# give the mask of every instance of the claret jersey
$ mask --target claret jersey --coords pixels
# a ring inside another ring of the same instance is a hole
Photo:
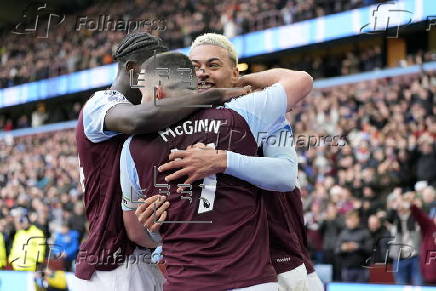
[[[163,178],[170,173],[158,173],[156,168],[167,161],[171,151],[184,149],[188,146],[200,142],[210,145],[220,150],[228,150],[250,156],[256,156],[259,142],[255,138],[262,132],[268,132],[286,112],[286,95],[282,86],[278,84],[261,91],[253,93],[231,101],[222,108],[208,109],[200,111],[174,125],[155,134],[133,136],[125,142],[121,157],[121,183],[123,191],[123,210],[134,209],[139,195],[150,196],[158,194],[166,194],[170,203],[167,220],[160,229],[162,237],[164,259],[167,265],[167,279],[164,290],[223,290],[246,287],[263,283],[276,281],[276,275],[270,260],[266,212],[260,190],[254,186],[246,182],[225,174],[212,175],[197,183],[193,184],[191,190],[184,193],[176,193],[177,185],[183,180],[167,184]]]
[[[120,93],[113,90],[103,90],[95,93],[85,104],[79,116],[76,132],[76,139],[79,161],[81,182],[84,189],[84,200],[86,216],[89,222],[89,236],[81,245],[76,260],[76,276],[82,279],[89,280],[92,276],[95,270],[112,270],[118,267],[133,250],[134,244],[129,241],[123,223],[121,206],[121,190],[119,178],[119,160],[123,143],[129,137],[112,131],[104,131],[104,119],[107,111],[117,104],[130,102]]]

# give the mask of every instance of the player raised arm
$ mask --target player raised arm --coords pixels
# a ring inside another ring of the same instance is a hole
[[[230,151],[213,151],[203,145],[197,145],[185,151],[178,151],[170,154],[170,162],[160,166],[159,171],[167,171],[173,169],[180,169],[166,177],[167,182],[175,180],[185,176],[189,176],[184,183],[189,184],[195,181],[216,173],[225,173],[246,181],[260,188],[271,191],[290,191],[294,189],[297,177],[298,165],[297,157],[293,143],[293,136],[290,126],[284,118],[284,114],[287,109],[286,100],[287,95],[280,83],[263,91],[250,94],[230,102],[225,106],[239,112],[246,120],[259,145],[263,145],[264,157],[254,157],[246,156]]]
[[[287,96],[287,112],[309,94],[313,86],[313,79],[306,71],[296,71],[280,68],[275,68],[266,71],[258,72],[246,75],[239,78],[238,85],[242,87],[243,86],[250,85],[255,88],[263,89],[277,83],[282,84]]]
[[[126,134],[151,133],[175,123],[203,106],[221,104],[234,97],[247,93],[248,88],[228,88],[224,89],[214,88],[200,94],[191,93],[168,100],[159,101],[157,106],[154,102],[145,102],[141,104],[142,95],[138,87],[138,81],[148,81],[141,78],[140,67],[143,62],[154,55],[168,50],[159,38],[143,32],[129,34],[125,37],[114,54],[114,58],[118,63],[118,70],[116,78],[109,90],[97,91],[86,103],[83,109],[84,130],[88,139],[95,143],[101,142],[121,133]],[[180,74],[187,74],[181,67]],[[163,79],[166,71],[163,71]]]
[[[170,162],[162,165],[158,170],[163,171],[174,169],[180,169],[166,178],[168,182],[188,175],[186,182],[188,184],[212,174],[221,173],[226,173],[247,181],[266,190],[284,191],[293,189],[296,181],[297,165],[296,153],[292,145],[292,134],[289,124],[285,124],[284,113],[290,109],[310,92],[313,82],[311,77],[306,72],[294,71],[283,69],[274,69],[263,72],[255,73],[240,77],[236,66],[237,62],[237,54],[235,48],[224,36],[215,34],[205,34],[195,40],[191,47],[190,58],[196,69],[198,79],[201,86],[221,86],[250,85],[255,88],[268,88],[261,92],[256,92],[243,97],[239,100],[232,100],[226,106],[240,113],[247,121],[259,144],[263,143],[264,157],[250,157],[227,151],[207,151],[203,144],[184,151],[175,152],[170,155]],[[262,141],[271,135],[277,133],[286,135],[284,139],[279,137],[284,142],[281,146],[266,144]],[[204,149],[198,152],[198,148]]]
[[[249,93],[249,87],[243,88],[213,88],[201,93],[195,93],[175,98],[170,98],[163,100],[159,100],[156,106],[153,102],[147,102],[137,105],[126,103],[115,106],[108,111],[105,118],[105,128],[110,131],[120,132],[126,134],[138,134],[151,133],[175,123],[181,120],[200,108],[210,105],[219,105],[235,97]]]

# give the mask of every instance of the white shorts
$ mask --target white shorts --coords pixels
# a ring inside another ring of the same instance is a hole
[[[233,289],[229,289],[232,291],[277,291],[279,290],[277,282],[268,282],[270,283],[266,283],[255,285],[248,287]]]
[[[150,253],[148,250],[141,250],[136,248],[131,256],[122,265],[111,271],[95,271],[90,280],[83,280],[73,276],[74,279],[71,282],[68,287],[70,291],[93,291],[97,290],[112,291],[128,290],[131,291],[141,291],[145,290],[156,291],[162,291],[164,278],[156,265],[149,263]]]
[[[324,291],[324,285],[320,279],[316,272],[311,272],[313,273],[308,274],[309,287],[311,291]]]
[[[309,285],[306,267],[302,264],[293,270],[278,274],[277,278],[278,278],[279,291],[312,291],[312,289],[309,289]]]

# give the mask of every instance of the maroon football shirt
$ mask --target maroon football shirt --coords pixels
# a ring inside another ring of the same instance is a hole
[[[251,184],[228,175],[218,174],[207,178],[202,182],[206,185],[203,189],[196,184],[192,186],[192,195],[176,193],[177,183],[169,183],[169,197],[170,207],[168,211],[167,223],[163,224],[160,230],[163,240],[163,251],[167,274],[164,287],[165,291],[202,290],[223,290],[246,287],[263,283],[277,281],[269,256],[269,246],[266,214],[259,190]],[[133,136],[130,145],[130,152],[134,162],[143,194],[148,196],[158,194],[160,189],[166,192],[164,177],[169,173],[158,173],[152,168],[167,162],[170,151],[175,149],[184,150],[187,146],[200,142],[207,144],[214,143],[216,149],[229,150],[251,156],[256,155],[257,147],[255,140],[245,120],[237,113],[229,109],[208,109],[199,112],[171,127],[156,134]],[[169,221],[184,221],[188,222],[199,221],[212,223],[175,223]]]
[[[273,266],[277,273],[278,274],[292,270],[304,263],[304,259],[303,255],[302,246],[298,232],[298,219],[293,211],[289,206],[292,198],[288,197],[294,194],[291,192],[279,192],[262,190],[264,200],[267,212],[270,241],[270,254]]]
[[[122,146],[127,136],[123,135],[116,135],[104,141],[96,143],[91,142],[85,134],[83,122],[83,112],[80,112],[76,130],[76,139],[79,161],[84,180],[84,201],[87,218],[89,222],[89,235],[86,241],[81,244],[76,260],[76,276],[82,279],[89,280],[95,270],[113,270],[123,262],[125,257],[133,251],[134,245],[128,238],[123,223],[121,204],[121,194],[119,162]]]
[[[287,205],[289,210],[288,213],[289,215],[295,223],[295,229],[301,245],[301,249],[303,253],[303,257],[305,266],[306,266],[307,272],[309,274],[315,271],[313,264],[310,258],[310,255],[308,250],[307,235],[307,230],[304,223],[304,216],[303,207],[301,199],[301,192],[299,188],[295,186],[295,189],[289,194],[293,194],[287,196]]]
[[[303,209],[301,199],[301,192],[296,186],[293,191],[287,192],[276,192],[264,191],[265,204],[267,208],[270,239],[270,249],[272,262],[275,269],[278,274],[289,271],[304,263],[308,274],[314,272],[313,264],[311,261],[307,246],[307,237],[306,228],[304,222]]]

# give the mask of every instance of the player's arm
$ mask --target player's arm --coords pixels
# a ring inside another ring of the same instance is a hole
[[[415,204],[412,204],[410,208],[412,217],[415,219],[420,226],[423,232],[424,233],[425,233],[431,229],[431,226],[433,223],[430,217],[420,208]]]
[[[144,212],[147,217],[153,223],[149,226],[151,231],[157,231],[160,225],[156,223],[157,219],[161,220],[165,220],[166,216],[166,210],[170,204],[164,201],[160,195],[155,195],[146,199],[143,204],[140,198],[141,196],[141,191],[135,167],[131,157],[129,148],[131,139],[130,138],[124,143],[120,159],[120,180],[122,192],[122,198],[123,222],[128,236],[130,240],[143,247],[154,248],[158,245],[158,242],[150,233],[138,219],[135,213],[139,204],[143,207],[146,206]]]
[[[272,143],[264,141],[262,146],[264,157],[256,157],[241,155],[241,154],[229,151],[227,153],[227,166],[224,173],[228,174],[250,183],[262,189],[270,191],[280,191],[282,192],[294,190],[297,181],[298,171],[298,161],[297,154],[293,145],[292,133],[289,127],[283,127],[269,136],[267,140],[273,140],[276,142]]]
[[[295,187],[297,179],[298,165],[297,154],[293,146],[292,133],[288,128],[284,127],[268,137],[269,140],[276,140],[277,144],[267,143],[263,143],[263,149],[264,157],[255,157],[242,155],[231,151],[218,151],[201,143],[195,145],[191,147],[181,155],[175,152],[170,155],[170,160],[177,158],[183,157],[183,159],[168,163],[161,166],[158,170],[165,171],[172,165],[177,164],[181,166],[186,165],[190,165],[188,167],[171,174],[166,177],[169,182],[180,178],[192,170],[193,174],[188,177],[184,184],[191,184],[196,180],[202,179],[207,176],[212,174],[221,173],[227,174],[248,182],[262,189],[270,191],[292,191]]]
[[[168,182],[185,176],[189,176],[184,184],[190,184],[194,181],[205,177],[209,175],[223,172],[244,180],[264,189],[278,191],[287,191],[295,188],[297,165],[296,155],[291,147],[292,142],[288,142],[288,148],[267,150],[267,154],[273,157],[250,157],[231,152],[220,151],[214,152],[189,150],[170,153],[170,162],[159,167],[160,172],[182,168],[165,178]],[[288,105],[288,94],[281,84],[276,84],[260,92],[255,92],[229,102],[225,106],[239,113],[247,122],[253,135],[258,143],[262,144],[262,138],[277,130],[277,126],[282,126],[285,122],[284,114],[290,109]],[[285,151],[290,151],[285,155]]]
[[[240,77],[238,86],[244,86],[249,85],[255,88],[263,89],[271,86],[276,83],[282,84],[287,96],[287,101],[288,111],[309,94],[313,86],[313,79],[306,71],[296,71],[280,68],[275,68],[269,70],[250,74]]]
[[[158,242],[153,241],[147,233],[143,225],[139,223],[134,211],[123,211],[123,222],[129,239],[136,244],[142,247],[149,248],[155,248],[158,246]]]
[[[203,106],[221,104],[235,97],[248,93],[250,89],[247,87],[243,88],[214,88],[202,93],[191,94],[187,96],[181,96],[177,98],[167,98],[159,101],[157,106],[152,102],[148,102],[137,105],[133,105],[129,103],[123,103],[112,107],[107,113],[104,119],[104,129],[108,131],[118,132],[126,134],[142,134],[155,132],[179,121],[186,117]]]

